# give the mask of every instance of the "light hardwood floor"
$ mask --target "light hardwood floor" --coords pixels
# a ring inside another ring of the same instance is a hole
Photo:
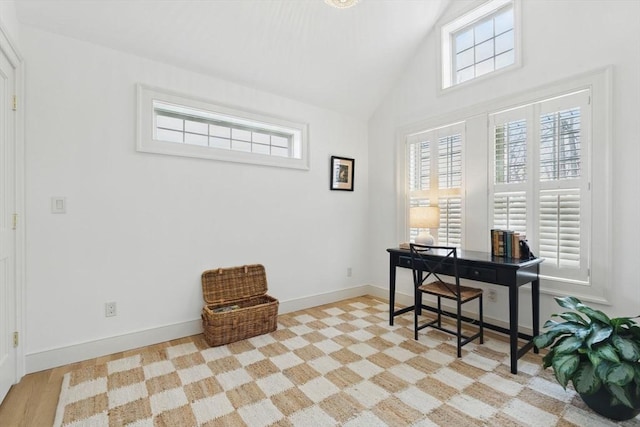
[[[64,374],[75,369],[107,362],[139,353],[143,348],[131,350],[63,366],[26,375],[19,383],[13,386],[0,406],[0,427],[45,427],[52,426],[54,419],[60,390]],[[161,348],[190,342],[202,335],[195,335],[150,346],[149,349]]]

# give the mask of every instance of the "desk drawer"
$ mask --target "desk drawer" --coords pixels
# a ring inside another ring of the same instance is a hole
[[[400,256],[399,259],[399,264],[401,267],[412,268],[412,261],[411,257],[404,256]]]
[[[488,268],[468,267],[462,267],[459,271],[460,276],[468,279],[486,282],[495,283],[497,277],[496,270]]]

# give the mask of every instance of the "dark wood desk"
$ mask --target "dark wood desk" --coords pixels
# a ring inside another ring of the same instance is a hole
[[[531,282],[533,336],[539,335],[539,266],[543,259],[519,260],[493,256],[489,253],[474,251],[458,250],[458,271],[461,278],[509,287],[509,324],[511,372],[517,375],[517,361],[533,347],[532,337],[519,334],[518,329],[519,287]],[[392,248],[387,250],[390,255],[390,275],[389,279],[390,291],[390,325],[393,325],[394,316],[415,310],[413,306],[395,310],[396,267],[412,269],[410,250]],[[518,348],[518,336],[527,338],[527,342],[522,348]],[[501,330],[499,328],[485,323],[485,328]],[[437,250],[430,256],[437,257],[443,256]],[[538,349],[534,348],[535,353]]]

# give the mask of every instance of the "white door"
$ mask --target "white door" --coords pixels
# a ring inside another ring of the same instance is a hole
[[[13,109],[13,104],[15,89],[15,76],[14,69],[4,53],[0,49],[0,402],[4,399],[9,389],[17,380],[17,354],[14,344],[13,336],[16,329],[16,237],[14,217],[16,200],[15,177],[15,113]]]

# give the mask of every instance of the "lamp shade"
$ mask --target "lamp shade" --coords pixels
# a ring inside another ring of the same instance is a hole
[[[359,0],[325,0],[325,4],[326,3],[332,6],[340,9],[347,8],[351,7],[358,3]]]
[[[411,228],[438,228],[440,224],[440,209],[436,206],[428,206],[426,207],[414,207],[410,208],[409,222]]]

